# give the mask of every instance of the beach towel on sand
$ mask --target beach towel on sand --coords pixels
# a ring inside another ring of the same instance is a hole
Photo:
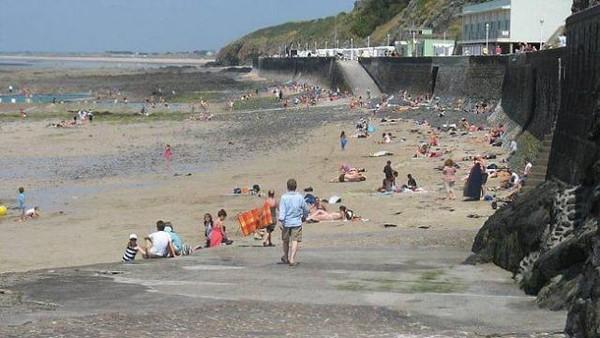
[[[378,157],[387,156],[391,156],[394,154],[388,151],[379,151],[374,153],[369,154],[370,157]]]
[[[271,213],[270,208],[266,203],[263,206],[252,210],[241,213],[237,217],[243,235],[246,236],[250,234],[259,229],[262,229],[267,227],[273,223],[273,219]]]

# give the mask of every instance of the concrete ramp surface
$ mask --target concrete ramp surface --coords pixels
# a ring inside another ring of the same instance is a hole
[[[351,89],[354,95],[366,98],[370,97],[373,98],[380,97],[381,93],[377,85],[372,78],[359,62],[347,60],[336,60],[337,65],[342,72],[345,81]]]

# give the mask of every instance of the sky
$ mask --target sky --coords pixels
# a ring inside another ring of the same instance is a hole
[[[0,5],[0,52],[57,52],[61,53],[119,51],[148,52],[172,52],[202,50],[217,50],[236,39],[258,29],[287,22],[320,18],[352,11],[354,0],[1,0]]]

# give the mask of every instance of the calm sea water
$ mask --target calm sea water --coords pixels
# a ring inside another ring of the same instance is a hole
[[[182,66],[185,64],[177,63],[162,63],[140,62],[120,62],[115,60],[111,61],[99,61],[95,60],[91,61],[83,60],[60,60],[56,59],[50,60],[44,60],[34,59],[30,60],[17,58],[13,59],[8,58],[0,59],[0,70],[31,69],[151,69],[172,66]]]

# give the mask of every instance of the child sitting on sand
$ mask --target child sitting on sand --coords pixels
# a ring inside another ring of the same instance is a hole
[[[125,262],[133,262],[134,259],[138,252],[138,251],[142,253],[142,255],[146,255],[144,249],[139,246],[137,242],[137,235],[135,234],[130,234],[129,238],[129,242],[128,242],[124,253],[122,257],[122,261]]]
[[[40,213],[39,208],[40,207],[36,206],[32,208],[31,208],[24,212],[26,213],[24,214],[25,218],[28,218],[35,219],[40,217]]]
[[[224,224],[224,221],[227,216],[226,210],[222,209],[217,213],[218,218],[214,223],[211,234],[210,244],[210,248],[219,246],[222,244],[230,245],[234,242],[228,239],[225,232],[226,228]]]

